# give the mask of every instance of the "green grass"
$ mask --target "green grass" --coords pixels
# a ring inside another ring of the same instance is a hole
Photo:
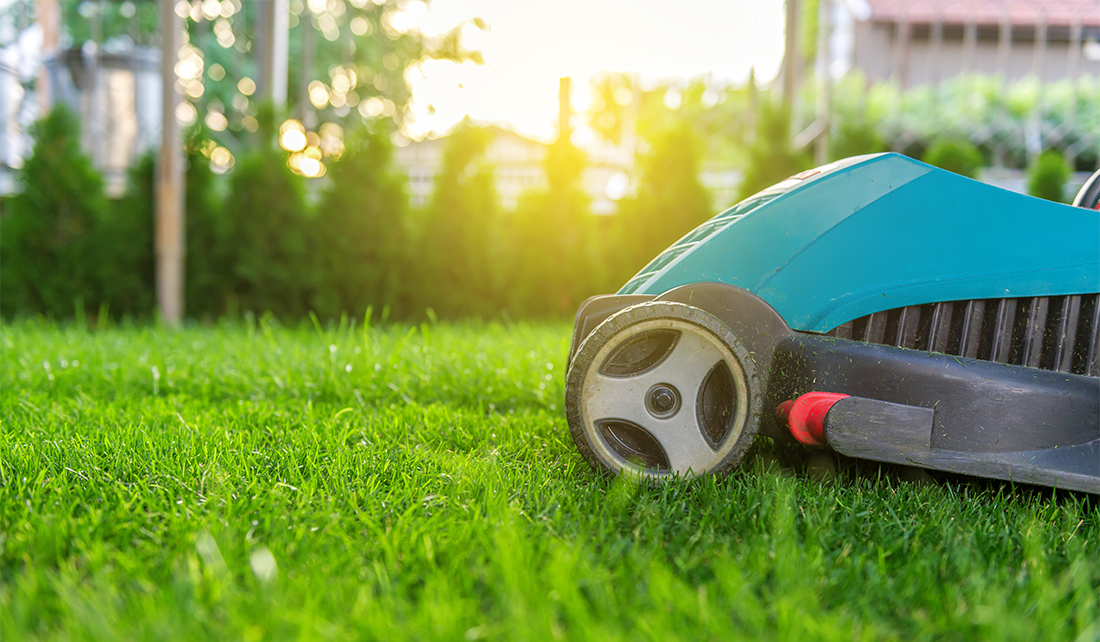
[[[569,439],[562,411],[562,371],[570,333],[567,325],[439,325],[412,327],[285,328],[263,322],[171,331],[149,327],[86,330],[29,322],[0,326],[0,639],[446,639],[700,639],[1095,640],[1100,636],[1100,509],[1086,498],[986,482],[906,483],[891,469],[842,462],[836,479],[825,485],[768,464],[791,454],[774,446],[759,447],[733,476],[647,487],[603,480],[590,472]]]

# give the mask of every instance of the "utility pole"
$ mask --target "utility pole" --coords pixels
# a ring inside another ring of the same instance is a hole
[[[572,133],[571,122],[572,111],[571,110],[571,78],[567,76],[559,78],[559,90],[558,94],[559,108],[558,140],[568,142]]]
[[[820,166],[828,163],[832,111],[831,106],[832,94],[831,63],[831,49],[830,44],[831,36],[832,4],[831,0],[820,0],[819,12],[817,73],[818,77],[818,92],[817,119],[820,123],[822,128],[815,145],[815,165]]]
[[[798,14],[799,8],[797,0],[786,0],[785,5],[786,15],[784,43],[785,48],[782,69],[782,96],[785,106],[793,112],[796,74],[796,68],[799,56],[798,35]]]
[[[307,4],[300,20],[302,32],[301,79],[299,85],[298,107],[299,119],[308,130],[316,127],[317,121],[309,96],[308,86],[312,79],[313,55],[313,46],[314,28],[312,23],[313,15]]]
[[[181,323],[183,315],[184,242],[184,175],[181,130],[176,118],[176,110],[180,103],[180,96],[176,88],[175,66],[183,39],[183,25],[181,17],[175,13],[175,0],[160,0],[161,26],[162,126],[159,160],[157,167],[155,222],[156,286],[158,308],[165,323],[175,327]]]
[[[258,95],[272,101],[277,110],[285,106],[287,97],[289,24],[289,9],[288,0],[265,0],[258,4],[260,23],[258,43],[259,64]],[[306,29],[313,28],[308,24]]]
[[[57,0],[37,0],[37,21],[41,28],[43,37],[41,51],[43,60],[57,51],[59,35],[60,12]],[[39,112],[42,117],[49,111],[52,100],[48,74],[45,65],[40,65],[36,86],[36,92],[39,105]]]

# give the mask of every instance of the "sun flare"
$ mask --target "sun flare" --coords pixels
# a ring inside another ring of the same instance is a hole
[[[758,78],[768,80],[777,74],[782,55],[783,12],[781,1],[681,2],[676,7],[650,0],[627,3],[604,0],[561,0],[555,3],[518,3],[507,0],[435,0],[427,10],[406,10],[423,17],[421,27],[426,34],[440,33],[463,21],[481,16],[488,24],[484,32],[468,24],[463,30],[464,43],[484,54],[485,64],[427,61],[410,70],[407,77],[415,92],[407,131],[416,138],[447,130],[464,117],[502,124],[524,135],[547,141],[556,135],[558,77],[573,77],[573,110],[582,112],[591,101],[589,79],[603,71],[636,73],[643,83],[706,76],[712,83],[744,83],[753,68]]]

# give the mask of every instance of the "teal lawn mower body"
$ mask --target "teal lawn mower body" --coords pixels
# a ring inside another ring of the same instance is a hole
[[[1009,192],[894,153],[853,158],[798,175],[749,199],[708,222],[665,251],[620,290],[619,294],[658,294],[684,284],[710,281],[739,286],[765,299],[794,330],[824,332],[852,319],[893,308],[943,301],[1050,296],[1097,292],[1100,287],[1100,218],[1096,212]]]
[[[1100,214],[1092,201],[1070,206],[1008,192],[893,153],[852,158],[796,175],[714,217],[664,251],[615,294],[589,299],[578,311],[567,383],[566,408],[575,442],[594,468],[613,473],[628,470],[657,479],[670,475],[723,472],[735,467],[757,431],[866,459],[1100,493]],[[1100,180],[1095,176],[1081,193],[1096,201]]]

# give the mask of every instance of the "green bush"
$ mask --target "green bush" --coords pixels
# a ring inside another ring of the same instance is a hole
[[[792,175],[809,168],[812,163],[808,153],[796,151],[791,148],[791,118],[789,110],[768,100],[763,100],[759,108],[755,139],[749,149],[743,178],[738,193],[738,200],[742,200]]]
[[[536,317],[565,316],[571,313],[584,298],[594,293],[591,253],[592,223],[590,213],[590,200],[583,188],[581,180],[586,161],[584,153],[567,140],[558,140],[548,148],[544,166],[547,178],[547,188],[533,191],[523,196],[506,229],[508,309],[515,315]]]
[[[223,205],[226,196],[224,192],[225,182],[212,171],[209,158],[201,151],[205,133],[200,127],[190,132],[185,150],[187,165],[185,177],[186,240],[185,257],[185,311],[188,316],[196,318],[213,318],[226,312],[228,299],[233,285],[233,255],[235,251],[235,240],[231,237],[233,221],[225,215]]]
[[[152,151],[140,157],[128,172],[128,188],[126,194],[110,208],[97,227],[93,240],[94,265],[98,287],[98,303],[106,306],[113,317],[149,317],[155,308],[155,279],[154,234],[156,159]]]
[[[618,221],[620,225],[620,240],[628,250],[626,258],[629,274],[624,275],[623,280],[646,264],[672,243],[712,216],[709,194],[699,181],[698,176],[701,164],[702,146],[688,123],[682,122],[655,137],[647,153],[638,157],[641,175],[636,195],[622,203]]]
[[[103,194],[103,180],[80,148],[80,128],[76,117],[64,106],[59,105],[32,126],[31,134],[35,142],[32,153],[17,174],[18,194],[11,198],[0,219],[0,309],[5,317],[21,314],[42,314],[52,317],[66,317],[74,313],[77,306],[92,305],[98,296],[96,262],[118,242],[109,240],[109,247],[97,247],[93,240],[107,210],[107,202]]]
[[[941,139],[934,142],[927,151],[923,159],[928,164],[971,178],[977,179],[982,165],[982,156],[976,147],[967,141],[955,139]]]
[[[364,129],[349,135],[343,157],[329,166],[330,188],[324,193],[315,218],[316,231],[314,263],[317,271],[311,307],[319,316],[333,318],[345,312],[359,318],[369,306],[380,312],[386,305],[393,305],[402,293],[402,254],[407,244],[406,224],[408,201],[404,189],[404,177],[393,171],[392,146],[385,132],[374,129]]]
[[[888,151],[887,144],[875,126],[864,119],[853,117],[842,120],[832,135],[829,152],[832,160],[838,160],[858,155],[878,153]]]
[[[1047,150],[1034,159],[1028,170],[1028,194],[1041,198],[1057,202],[1065,202],[1065,186],[1070,175],[1070,168],[1062,153],[1055,150]]]
[[[232,242],[232,272],[224,276],[231,283],[230,294],[241,311],[272,312],[278,316],[301,317],[308,313],[308,297],[315,284],[315,269],[312,262],[315,223],[307,210],[303,179],[290,170],[283,152],[275,146],[274,116],[269,107],[262,115],[260,131],[246,154],[239,158],[231,176],[229,191],[224,208],[227,236]]]
[[[500,249],[501,213],[493,172],[485,157],[491,138],[489,130],[463,126],[449,135],[445,145],[442,168],[436,179],[432,200],[420,221],[420,242],[412,252],[410,270],[416,276],[410,287],[416,290],[417,308],[431,307],[442,317],[474,316],[491,317],[501,310],[504,273]]]

